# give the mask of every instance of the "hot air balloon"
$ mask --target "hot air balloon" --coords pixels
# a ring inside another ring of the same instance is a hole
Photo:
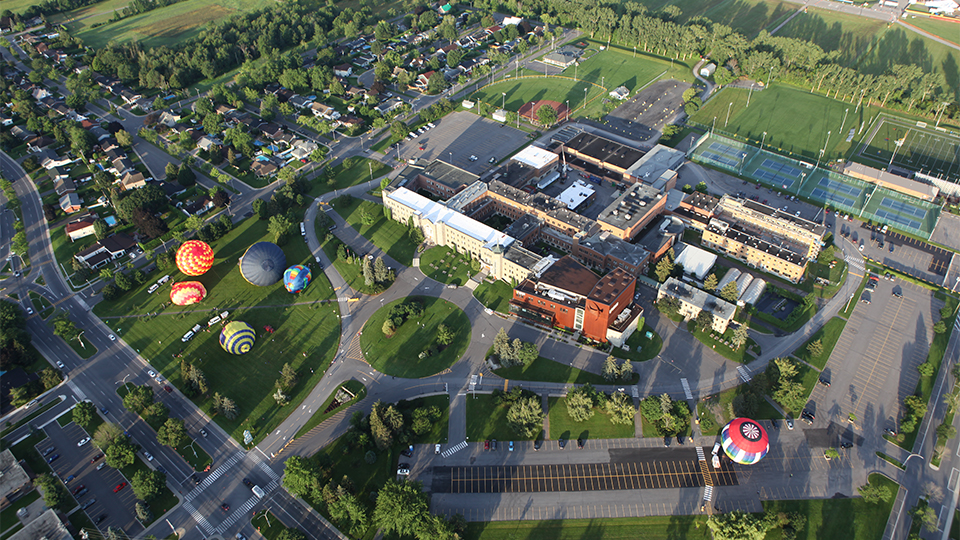
[[[255,332],[253,328],[245,322],[237,321],[233,321],[225,325],[220,334],[219,343],[224,350],[232,354],[238,355],[247,353],[253,347],[255,340]]]
[[[181,245],[176,254],[176,264],[179,270],[186,275],[191,276],[198,276],[203,274],[211,268],[214,260],[214,255],[213,251],[207,243],[197,240],[190,240]]]
[[[281,248],[272,242],[258,242],[249,247],[240,259],[240,267],[241,275],[250,283],[257,286],[268,286],[274,284],[282,278],[286,260],[285,255]]]
[[[312,278],[311,270],[304,266],[298,264],[286,269],[283,276],[283,280],[284,286],[289,293],[299,293],[303,291],[310,282]]]
[[[721,441],[724,452],[736,463],[745,464],[754,464],[764,457],[769,449],[769,442],[768,435],[759,423],[751,419],[741,417],[734,419],[723,428],[721,434]]]
[[[172,302],[177,305],[184,306],[193,304],[201,301],[206,295],[206,290],[202,283],[195,281],[189,281],[187,282],[179,282],[172,285],[170,296]]]

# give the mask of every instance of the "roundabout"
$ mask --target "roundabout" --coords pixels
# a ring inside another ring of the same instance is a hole
[[[470,321],[466,314],[452,303],[439,298],[420,296],[410,296],[384,305],[369,318],[359,336],[361,349],[366,360],[374,369],[387,375],[406,378],[422,378],[442,372],[460,359],[469,345],[471,338]],[[385,333],[385,321],[392,319],[393,331],[391,336]],[[445,340],[441,325],[450,331]]]

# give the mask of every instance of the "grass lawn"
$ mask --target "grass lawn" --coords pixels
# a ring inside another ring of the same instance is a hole
[[[823,326],[793,353],[797,358],[806,362],[821,370],[825,367],[839,338],[843,331],[847,320],[839,317],[834,317]],[[820,339],[823,346],[823,353],[817,357],[812,357],[807,349],[808,344]]]
[[[72,34],[83,39],[85,45],[95,48],[101,48],[111,41],[123,42],[137,41],[146,47],[172,46],[196,36],[208,22],[224,19],[237,14],[275,5],[268,0],[186,0],[181,2],[123,19],[117,22],[91,28],[82,20],[75,23],[78,27],[68,24],[68,28]]]
[[[360,337],[360,344],[365,357],[372,367],[384,374],[408,378],[418,378],[436,374],[453,365],[462,356],[470,342],[471,329],[469,320],[462,310],[450,302],[438,298],[413,296],[398,300],[385,305],[372,315],[365,325]],[[420,318],[407,320],[398,328],[393,336],[388,338],[383,334],[382,327],[391,307],[408,301],[417,301],[422,304],[424,312]],[[436,349],[435,339],[439,324],[444,324],[455,334],[451,344],[439,352],[435,352],[420,360],[419,355],[428,349]]]
[[[354,258],[351,264],[337,256],[336,242],[332,238],[330,242],[326,240],[327,228],[319,225],[318,221],[315,221],[315,227],[320,244],[328,259],[332,261],[333,266],[349,287],[358,292],[369,295],[374,294],[374,289],[366,285],[360,264],[360,259]]]
[[[397,405],[398,410],[405,414],[409,413],[418,408],[436,406],[441,412],[441,418],[433,424],[430,430],[420,435],[413,435],[411,444],[428,444],[447,443],[449,416],[449,409],[450,399],[448,395],[444,394],[410,400],[400,401]]]
[[[644,325],[642,329],[635,331],[626,342],[630,350],[628,351],[618,347],[613,348],[611,354],[619,359],[627,358],[635,362],[640,362],[652,359],[658,355],[662,350],[663,342],[661,338],[651,326]],[[654,337],[648,339],[645,334],[650,331]]]
[[[255,528],[259,534],[263,536],[266,540],[277,540],[282,533],[287,529],[273,513],[266,509],[256,513],[256,517],[251,520],[251,523]]]
[[[471,395],[466,395],[467,403],[467,417],[466,438],[475,442],[487,439],[496,439],[501,441],[518,440],[535,440],[542,437],[542,430],[532,437],[526,438],[520,437],[509,425],[506,418],[509,407],[505,405],[496,405],[493,396],[489,394],[481,394]]]
[[[39,490],[33,488],[30,492],[14,501],[0,512],[0,523],[4,523],[3,528],[6,528],[17,521],[16,513],[19,509],[27,506],[41,497]]]
[[[329,184],[324,173],[311,180],[311,188],[307,194],[308,198],[315,198],[322,194],[360,184],[384,176],[393,170],[388,166],[378,161],[367,158],[355,157],[350,159],[354,160],[351,167],[346,167],[346,160],[331,168],[334,175],[334,184]]]
[[[802,363],[798,365],[798,375],[796,380],[800,382],[804,389],[804,395],[808,398],[817,384],[820,372],[813,368]],[[802,405],[800,410],[792,410],[782,405],[781,406],[786,413],[794,418],[799,418],[802,409]],[[804,406],[808,400],[804,400]]]
[[[841,251],[835,245],[822,250],[816,262],[809,263],[805,275],[805,279],[801,285],[802,289],[807,292],[814,292],[817,297],[829,299],[833,297],[845,283],[847,276],[846,270],[847,266]],[[827,280],[831,283],[825,286],[818,284],[816,278],[822,278]],[[830,267],[831,261],[836,261],[832,269]]]
[[[507,282],[500,280],[492,281],[484,280],[474,291],[474,297],[478,299],[484,306],[495,311],[506,314],[509,313],[509,301],[512,297],[513,293],[513,289]]]
[[[47,299],[41,295],[33,291],[29,291],[29,296],[36,306],[41,318],[45,319],[53,313],[55,309]]]
[[[600,439],[631,438],[635,437],[635,425],[631,423],[627,425],[615,424],[610,421],[610,415],[600,408],[594,408],[595,413],[593,417],[583,422],[575,422],[569,416],[565,402],[566,398],[553,398],[549,398],[548,412],[550,431],[550,438],[554,440],[563,439],[571,440],[580,438],[587,439]]]
[[[851,300],[849,300],[844,309],[839,312],[838,316],[849,319],[856,307],[860,304],[859,300],[863,292],[868,280],[867,275],[864,275],[859,286]]]
[[[954,22],[939,20],[922,16],[911,15],[903,21],[930,33],[954,43],[960,43],[960,25]]]
[[[66,342],[82,359],[87,359],[96,354],[98,349],[87,340],[86,337],[81,334],[77,339],[72,339]]]
[[[743,346],[735,350],[721,341],[713,337],[715,334],[712,329],[705,332],[700,330],[695,321],[692,320],[688,322],[687,330],[692,334],[702,343],[707,346],[712,348],[715,352],[728,359],[736,362],[745,363],[752,361],[755,357],[747,352],[752,352],[754,356],[759,356],[761,352],[759,345],[755,343],[753,339],[748,338],[747,343]],[[722,337],[728,342],[733,336],[734,331],[729,327]]]
[[[474,273],[471,269],[472,258],[468,255],[456,253],[453,249],[443,246],[436,246],[423,252],[420,257],[420,269],[426,276],[439,282],[449,284],[464,285]]]
[[[746,385],[740,385],[720,393],[709,396],[698,403],[698,410],[701,414],[701,430],[706,434],[717,434],[724,425],[736,417],[733,412],[732,403],[735,397],[742,393],[746,389]],[[774,407],[765,401],[762,401],[757,413],[751,417],[759,420],[766,419],[779,419],[783,417]],[[716,428],[712,430],[714,423]]]
[[[324,402],[322,406],[315,412],[307,423],[296,433],[294,438],[298,438],[320,424],[325,420],[331,417],[348,405],[361,401],[367,394],[366,387],[358,381],[354,380],[350,380],[338,386]],[[340,404],[336,409],[329,411],[327,409],[336,397],[337,393],[342,387],[353,393],[355,397],[351,400]]]
[[[798,15],[777,32],[777,36],[797,38],[813,42],[826,51],[839,51],[840,64],[855,68],[856,61],[883,33],[887,25],[886,21],[813,7],[809,7],[806,11]]]
[[[94,311],[125,341],[151,361],[152,365],[173,384],[183,389],[180,373],[180,358],[190,359],[206,374],[210,394],[193,398],[194,402],[217,421],[232,436],[241,441],[243,429],[250,429],[256,443],[283,420],[309,393],[322,376],[338,346],[340,330],[338,306],[334,303],[323,303],[333,297],[333,291],[303,242],[294,237],[283,247],[288,265],[301,263],[311,267],[314,279],[304,292],[291,296],[279,282],[267,287],[254,287],[242,278],[236,263],[247,247],[260,240],[268,240],[267,223],[253,218],[238,224],[234,230],[212,244],[216,257],[213,268],[202,276],[190,278],[204,283],[208,293],[202,304],[184,307],[169,305],[169,287],[165,286],[152,295],[146,293],[147,284],[113,302],[99,302]],[[258,342],[249,353],[239,357],[226,353],[218,343],[219,326],[201,331],[189,342],[183,343],[180,338],[195,324],[205,324],[214,312],[230,310],[230,319],[247,322],[258,332]],[[286,362],[299,371],[300,382],[290,394],[290,405],[280,408],[272,397],[277,374]],[[234,421],[212,413],[212,394],[218,392],[237,401],[239,415]],[[171,271],[171,282],[185,279],[178,271]],[[268,325],[275,329],[271,335],[263,329]]]
[[[632,540],[636,539],[653,540],[670,540],[682,538],[692,540],[710,540],[712,536],[706,524],[706,516],[686,516],[685,515],[630,518],[579,519],[575,520],[469,522],[463,536],[465,540]]]
[[[187,441],[173,449],[196,471],[202,471],[208,466],[212,464],[212,458],[200,447],[195,444],[195,440],[188,437]]]
[[[882,537],[895,497],[886,503],[869,504],[859,498],[816,499],[784,501],[766,500],[762,501],[765,511],[774,513],[781,512],[798,512],[807,517],[806,526],[795,536],[799,540],[873,540]],[[895,482],[878,474],[872,474],[867,478],[871,484],[888,487],[892,495],[896,495],[899,487]],[[767,534],[766,540],[779,540],[783,538],[781,529],[774,529]]]
[[[926,36],[904,28],[892,27],[883,34],[872,49],[862,56],[858,65],[860,71],[875,74],[880,74],[907,59],[913,64],[922,68],[925,73],[936,72],[943,73],[946,79],[946,90],[949,97],[956,99],[957,75],[955,67],[960,59],[960,53],[948,45],[939,43]],[[919,19],[911,19],[907,22],[913,23]],[[953,42],[957,41],[955,32]]]
[[[338,205],[334,208],[347,222],[350,226],[400,264],[406,266],[412,266],[413,257],[417,247],[407,234],[408,230],[406,226],[384,216],[383,205],[369,201],[353,198],[352,204],[345,206]],[[361,209],[366,210],[374,217],[374,222],[370,225],[364,225],[361,221]]]
[[[51,246],[54,252],[55,259],[63,272],[69,277],[73,273],[71,260],[74,254],[93,245],[96,241],[96,237],[92,235],[78,240],[74,242],[70,241],[65,232],[65,225],[50,229]]]
[[[699,420],[699,424],[701,433],[706,436],[714,436],[719,434],[722,426],[713,411],[707,406],[706,402],[702,401],[697,403],[697,413]]]
[[[775,85],[760,92],[753,92],[751,97],[748,91],[729,87],[723,89],[692,117],[693,121],[709,127],[717,116],[717,130],[738,135],[759,142],[766,131],[764,146],[781,153],[791,152],[806,159],[816,160],[825,142],[826,131],[832,130],[833,134],[822,159],[827,160],[844,156],[868,131],[856,135],[849,144],[839,133],[845,110],[851,108],[849,103],[810,93],[810,91],[780,84]],[[850,110],[844,126],[845,130],[862,122],[868,122],[881,110],[877,107],[867,106],[859,109],[855,114]],[[728,109],[730,109],[729,123],[722,128]],[[745,106],[749,96],[750,108]]]
[[[515,366],[494,370],[495,374],[505,379],[560,383],[585,384],[589,383],[595,385],[612,384],[601,376],[588,371],[584,371],[556,361],[542,357],[538,358],[527,366]],[[634,379],[629,384],[636,382],[639,378],[639,374],[634,374]]]

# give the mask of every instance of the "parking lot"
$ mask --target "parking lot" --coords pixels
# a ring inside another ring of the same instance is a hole
[[[933,334],[932,327],[938,319],[943,302],[935,298],[930,290],[901,280],[886,280],[881,277],[875,291],[866,291],[863,299],[852,299],[858,304],[846,326],[823,373],[831,383],[830,388],[819,384],[813,392],[808,407],[817,416],[813,427],[822,427],[833,421],[844,422],[852,412],[859,426],[870,433],[880,433],[885,428],[895,428],[899,419],[900,403],[903,398],[914,393],[919,377],[917,367],[926,360]]]
[[[435,122],[435,126],[412,140],[405,139],[400,145],[400,156],[402,160],[417,158],[429,160],[440,159],[475,174],[480,175],[494,167],[500,161],[528,142],[525,132],[476,115],[469,112],[455,112]],[[478,158],[474,161],[469,160],[472,155]],[[495,163],[489,163],[492,157]],[[389,149],[395,153],[397,149]]]
[[[857,232],[864,244],[863,252],[865,256],[896,270],[939,285],[943,283],[951,264],[953,252],[889,230],[885,235],[871,229],[865,223],[851,230]]]
[[[130,482],[116,469],[106,465],[97,471],[97,466],[104,461],[103,457],[91,464],[92,457],[100,453],[99,449],[90,442],[79,448],[76,444],[88,434],[73,422],[61,428],[57,422],[52,422],[43,429],[49,437],[35,446],[41,454],[51,446],[55,448],[46,458],[59,455],[50,465],[56,475],[62,480],[75,476],[66,486],[71,493],[82,485],[88,490],[84,495],[77,497],[77,502],[81,507],[94,501],[84,510],[94,524],[100,516],[106,516],[96,526],[103,530],[109,527],[121,528],[132,537],[144,530],[135,517],[134,505],[137,501],[129,484],[115,494],[113,489],[122,482]]]
[[[691,84],[669,79],[654,82],[633,97],[624,102],[604,118],[607,128],[617,133],[642,141],[648,140],[668,122],[677,115],[683,106],[682,94]]]

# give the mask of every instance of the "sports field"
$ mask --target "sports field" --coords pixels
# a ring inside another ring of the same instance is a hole
[[[503,102],[507,111],[517,111],[520,107],[529,102],[544,99],[553,100],[561,103],[570,102],[570,108],[575,110],[575,115],[580,115],[580,110],[584,103],[585,94],[588,102],[594,101],[604,93],[599,86],[586,83],[562,76],[528,76],[517,79],[513,78],[481,88],[471,95],[470,99],[486,103],[496,108],[500,108]],[[586,95],[583,89],[587,89]],[[506,93],[505,99],[502,94]]]
[[[92,10],[88,19],[77,20],[72,24],[68,24],[68,28],[74,35],[83,39],[85,45],[97,48],[102,47],[111,41],[123,42],[138,41],[145,47],[158,46],[171,46],[195,36],[206,23],[223,19],[232,15],[275,5],[271,0],[185,0],[175,4],[94,28],[89,28],[90,24],[104,18],[108,20],[110,15],[92,15],[99,12],[98,7],[105,4],[99,4],[69,13],[64,18],[68,20],[75,19]],[[114,4],[113,0],[108,0],[108,4]]]
[[[858,59],[879,36],[887,25],[886,21],[827,10],[809,7],[806,12],[798,15],[776,33],[777,37],[790,37],[812,41],[826,51],[838,51],[841,64],[853,67]]]
[[[902,21],[913,26],[959,45],[960,45],[960,23],[940,20],[922,16],[910,15]]]
[[[800,159],[817,160],[820,150],[827,146],[822,160],[842,158],[864,135],[871,120],[879,110],[875,107],[861,107],[857,111],[855,105],[815,94],[796,88],[776,84],[760,92],[726,87],[693,116],[692,121],[710,129],[716,117],[715,132],[733,134],[736,138],[749,140],[751,144],[759,145],[761,140],[779,153],[788,153]],[[767,132],[765,139],[762,132]]]
[[[940,132],[923,123],[912,123],[897,117],[881,115],[875,127],[870,130],[870,135],[858,149],[858,155],[863,158],[877,161],[879,165],[885,166],[892,161],[893,165],[933,176],[956,181],[960,178],[960,137],[954,132]]]
[[[114,302],[100,302],[94,311],[123,340],[150,361],[151,365],[180,389],[184,388],[180,375],[181,358],[194,362],[206,375],[210,390],[207,395],[194,398],[195,403],[212,416],[212,394],[218,392],[236,401],[239,417],[233,421],[214,415],[215,421],[236,439],[242,441],[242,430],[252,428],[255,440],[260,440],[289,414],[291,408],[279,408],[273,398],[274,383],[284,363],[290,363],[299,373],[300,382],[289,395],[293,407],[305,398],[322,376],[336,351],[339,340],[339,311],[337,303],[320,303],[334,297],[331,286],[296,232],[284,247],[287,265],[301,263],[311,266],[313,280],[303,293],[292,295],[279,283],[266,287],[255,287],[240,276],[237,260],[252,243],[269,239],[267,222],[252,218],[238,224],[232,232],[212,244],[216,258],[213,268],[202,276],[187,278],[177,271],[170,272],[171,280],[152,295],[145,292],[148,284]],[[223,351],[218,342],[220,324],[207,328],[206,321],[222,310],[230,311],[229,319],[247,322],[257,331],[257,340],[251,351],[244,355],[235,356]],[[207,296],[201,303],[183,307],[169,304],[170,283],[187,279],[201,281],[207,290]],[[180,338],[197,323],[204,327],[192,340],[185,343]],[[274,329],[271,334],[264,329],[268,325]]]

